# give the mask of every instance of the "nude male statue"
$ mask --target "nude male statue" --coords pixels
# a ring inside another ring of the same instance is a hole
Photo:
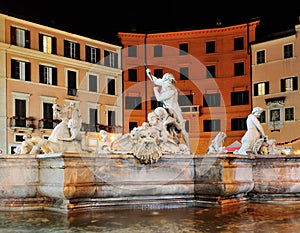
[[[181,126],[181,133],[184,141],[187,147],[189,147],[190,143],[189,142],[189,136],[185,128],[185,124],[186,120],[183,118],[181,109],[178,103],[178,92],[174,84],[176,82],[174,76],[170,73],[165,73],[162,78],[158,78],[152,75],[150,69],[146,67],[146,71],[147,75],[154,85],[154,93],[157,100],[157,101],[161,101],[163,104],[164,108],[168,109],[173,116],[178,121]]]

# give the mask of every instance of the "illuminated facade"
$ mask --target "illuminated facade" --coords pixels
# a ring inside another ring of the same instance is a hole
[[[299,154],[300,146],[300,136],[298,130],[300,127],[299,117],[300,113],[299,102],[300,95],[299,91],[300,61],[300,54],[299,50],[300,42],[300,25],[296,25],[294,30],[283,31],[280,35],[264,41],[257,41],[251,45],[252,51],[252,69],[253,77],[252,81],[253,85],[252,89],[253,105],[261,107],[265,110],[261,121],[265,131],[269,138],[275,139],[278,145],[292,148],[294,152]]]
[[[121,58],[121,47],[119,46],[88,38],[5,15],[0,14],[0,61],[1,65],[0,74],[0,93],[1,97],[0,120],[0,149],[2,153],[13,154],[14,148],[24,140],[24,136],[32,136],[36,135],[47,138],[58,121],[53,118],[52,104],[62,105],[71,102],[79,105],[83,119],[82,132],[87,134],[87,144],[91,147],[97,147],[99,129],[103,128],[114,132],[122,130],[123,119],[122,114],[122,81]]]
[[[230,144],[236,140],[240,141],[246,129],[246,118],[252,109],[251,96],[251,75],[250,52],[250,43],[256,39],[256,28],[259,24],[259,20],[247,23],[231,26],[197,30],[144,34],[119,32],[119,37],[123,46],[122,58],[124,101],[124,131],[127,132],[147,120],[147,114],[161,104],[156,101],[153,90],[153,85],[146,75],[144,64],[148,66],[156,77],[161,78],[164,73],[172,72],[176,79],[175,85],[179,91],[179,101],[186,121],[186,127],[189,132],[192,153],[205,153],[211,141],[219,131],[226,132],[225,144]]]

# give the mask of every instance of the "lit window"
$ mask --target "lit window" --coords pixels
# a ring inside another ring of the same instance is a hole
[[[258,86],[258,95],[264,95],[265,93],[265,83],[259,83]]]
[[[18,29],[17,27],[16,32],[16,41],[17,45],[21,47],[25,47],[25,30],[21,29]]]
[[[52,38],[48,36],[44,35],[43,36],[43,52],[51,54],[52,50],[52,40],[51,40]]]

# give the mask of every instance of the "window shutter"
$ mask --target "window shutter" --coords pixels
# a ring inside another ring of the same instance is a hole
[[[110,55],[109,51],[105,50],[104,51],[104,64],[105,66],[109,66],[110,56]]]
[[[298,90],[298,88],[297,77],[293,77],[293,90]]]
[[[254,96],[258,96],[258,84],[254,84]]]
[[[25,79],[26,81],[30,81],[31,76],[30,78],[31,71],[30,73],[30,67],[31,67],[29,62],[26,62],[25,65]]]
[[[91,50],[90,46],[86,46],[86,62],[91,62]]]
[[[16,28],[15,27],[11,27],[11,43],[12,45],[16,45]]]
[[[51,53],[53,54],[57,54],[57,41],[56,37],[52,37],[52,49]]]
[[[118,54],[117,53],[113,53],[114,59],[114,61],[113,68],[118,68]]]
[[[76,50],[75,54],[76,52],[75,57],[76,55],[75,59],[80,60],[80,45],[81,44],[77,43],[75,45],[75,52]]]
[[[17,61],[13,59],[11,59],[11,78],[17,79],[15,78],[17,78],[16,75],[16,69]]]
[[[39,36],[39,51],[43,52],[43,34],[40,33]]]
[[[30,31],[26,30],[25,33],[25,48],[30,48]]]
[[[40,83],[44,83],[44,66],[43,65],[39,65],[39,71]]]
[[[285,79],[281,79],[281,92],[285,92]]]
[[[99,63],[100,65],[100,50],[98,47],[96,50],[96,63]]]
[[[266,82],[265,85],[265,94],[269,94],[269,82]]]
[[[57,68],[55,67],[53,68],[52,69],[52,85],[57,85]]]
[[[70,55],[68,51],[69,51],[68,46],[69,46],[69,42],[66,40],[64,40],[64,57],[70,57]]]

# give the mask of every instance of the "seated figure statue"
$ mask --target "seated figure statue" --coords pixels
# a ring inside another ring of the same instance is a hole
[[[248,155],[250,153],[255,153],[253,150],[255,143],[261,138],[265,138],[266,136],[262,127],[258,119],[261,114],[263,110],[263,109],[259,107],[255,107],[252,111],[248,116],[246,121],[247,129],[246,133],[244,135],[241,140],[242,145],[241,146],[239,150],[234,151],[234,154]]]
[[[223,132],[219,132],[212,141],[209,147],[206,152],[206,154],[212,154],[227,153],[224,146],[223,145],[224,141],[226,137],[226,134]]]

